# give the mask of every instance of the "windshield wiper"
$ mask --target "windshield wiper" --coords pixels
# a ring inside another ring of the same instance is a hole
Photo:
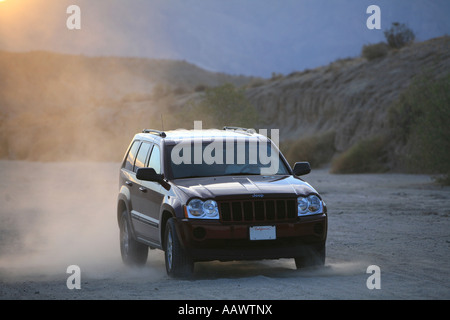
[[[223,175],[227,176],[231,176],[236,175],[236,176],[249,175],[262,175],[259,173],[247,173],[241,172],[239,173],[228,173]]]
[[[173,179],[183,179],[198,178],[205,178],[210,176],[202,176],[198,175],[196,176],[189,176],[177,177]]]

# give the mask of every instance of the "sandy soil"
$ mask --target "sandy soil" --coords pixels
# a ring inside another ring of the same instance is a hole
[[[437,186],[429,176],[396,174],[330,175],[325,169],[317,170],[305,177],[324,197],[329,207],[329,227],[326,265],[322,268],[296,271],[292,259],[249,262],[213,262],[196,264],[195,275],[192,280],[174,280],[166,276],[162,251],[151,250],[146,268],[136,269],[124,267],[120,259],[117,224],[115,218],[115,202],[118,189],[118,163],[45,163],[10,161],[0,161],[0,299],[232,299],[272,300],[307,299],[450,299],[450,188]],[[69,265],[79,265],[81,272],[81,289],[68,290],[65,282],[70,275],[66,271]],[[368,290],[366,282],[370,274],[366,273],[369,265],[378,265],[381,271],[381,289]]]

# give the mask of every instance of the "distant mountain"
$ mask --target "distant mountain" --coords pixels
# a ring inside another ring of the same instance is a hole
[[[122,150],[118,152],[116,146],[120,145],[119,149],[124,149],[133,134],[146,127],[161,127],[163,121],[170,123],[170,109],[172,105],[195,92],[226,83],[232,83],[238,86],[243,85],[255,80],[253,77],[235,76],[207,71],[184,61],[178,61],[137,58],[105,57],[91,57],[43,52],[13,53],[0,51],[0,157],[12,159],[51,160],[113,159],[117,161],[121,156]]]
[[[72,106],[82,106],[91,99],[116,99],[121,98],[126,94],[151,94],[155,86],[165,86],[167,90],[193,91],[197,85],[214,86],[229,82],[237,85],[241,85],[251,81],[252,77],[236,76],[207,71],[185,61],[138,58],[104,57],[89,57],[81,55],[70,55],[39,51],[24,53],[13,53],[0,51],[0,75],[2,98],[2,110],[16,111],[21,108],[28,108],[32,105],[38,107],[42,104],[48,104],[61,107]]]
[[[138,57],[179,60],[186,60],[205,69],[223,72],[228,74],[270,77],[272,73],[289,73],[318,67],[339,59],[359,56],[361,47],[366,44],[379,42],[384,39],[383,32],[395,21],[407,24],[415,33],[419,42],[450,33],[450,1],[446,0],[268,0],[151,0],[76,0],[81,9],[81,30],[69,31],[65,26],[66,8],[74,2],[70,0],[22,0],[21,8],[14,9],[6,0],[0,8],[0,50],[15,51],[45,50],[56,52],[94,56],[111,56]],[[367,6],[377,4],[381,9],[381,30],[370,30],[366,28]]]

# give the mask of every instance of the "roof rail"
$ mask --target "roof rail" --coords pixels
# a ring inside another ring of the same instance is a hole
[[[256,130],[252,128],[235,127],[231,126],[225,126],[224,125],[223,130],[243,131],[249,134],[255,134],[256,132]]]
[[[166,136],[166,133],[163,131],[161,131],[153,129],[143,129],[142,132],[145,133],[150,133],[158,135],[163,138],[167,137]]]

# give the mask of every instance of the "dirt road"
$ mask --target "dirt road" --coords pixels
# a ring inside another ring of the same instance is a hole
[[[324,169],[314,171],[305,177],[323,196],[329,208],[329,223],[326,264],[323,268],[297,271],[292,260],[245,262],[213,262],[196,264],[195,275],[192,280],[176,280],[166,277],[162,251],[150,250],[148,264],[142,269],[125,268],[120,259],[117,224],[115,218],[115,203],[118,186],[118,163],[39,163],[0,160],[0,299],[242,299],[246,300],[361,299],[450,299],[450,188],[435,185],[429,176],[396,174],[331,175]],[[79,266],[81,274],[81,288],[69,290],[65,282],[71,274],[65,272],[70,264]],[[369,289],[366,282],[373,275],[366,270],[371,264],[380,267],[380,289]]]

